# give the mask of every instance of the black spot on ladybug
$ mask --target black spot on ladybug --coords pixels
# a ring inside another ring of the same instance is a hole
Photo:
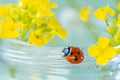
[[[80,52],[77,53],[80,55]]]
[[[78,59],[75,55],[75,59],[73,60],[77,61]]]
[[[73,55],[73,52],[71,52],[70,55]]]
[[[70,53],[70,47],[68,47],[68,53]]]

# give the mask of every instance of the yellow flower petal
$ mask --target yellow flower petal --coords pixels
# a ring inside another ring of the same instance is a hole
[[[91,7],[84,7],[80,10],[80,14],[79,15],[81,20],[85,22],[88,21],[89,15],[89,13],[91,9]]]
[[[11,26],[9,27],[13,26],[14,22],[15,21],[11,18],[5,18],[3,24],[3,26],[6,26],[8,27]]]
[[[38,36],[42,34],[42,30],[41,29],[37,29],[36,31],[35,29],[35,35],[39,35]]]
[[[14,4],[9,4],[5,5],[0,5],[0,17],[2,18],[8,16],[9,16],[10,10],[12,9],[13,5]]]
[[[91,45],[88,49],[88,53],[91,57],[95,57],[101,53],[100,48],[99,47],[95,45]]]
[[[20,34],[17,30],[13,28],[12,30],[12,28],[8,29],[6,29],[2,27],[0,34],[0,37],[3,38],[14,38],[18,37],[19,33]]]
[[[97,42],[96,44],[100,47],[104,49],[106,47],[110,44],[110,39],[107,37],[100,37]]]
[[[101,66],[103,66],[107,64],[109,60],[108,58],[103,56],[104,55],[101,55],[96,58],[96,63]]]
[[[40,45],[47,44],[49,41],[49,37],[44,35],[42,35],[41,31],[42,33],[41,29],[36,29],[38,30],[31,30],[29,34],[28,42],[37,46],[42,46]]]
[[[49,20],[48,24],[49,28],[51,28],[52,29],[51,34],[51,36],[54,36],[56,33],[60,38],[65,39],[65,36],[67,36],[67,32],[63,27],[62,29],[60,23],[58,23],[58,21],[54,18],[56,17],[50,17]]]
[[[45,44],[49,42],[49,40],[48,36],[42,36],[41,39],[42,44]]]
[[[19,22],[15,24],[17,28],[22,28],[26,25],[24,23],[20,22]]]
[[[9,31],[7,35],[6,34],[6,38],[15,38],[19,36],[17,35],[21,34],[19,32],[15,30],[16,31]]]
[[[99,20],[101,20],[105,18],[106,16],[106,14],[103,7],[98,8],[94,13],[94,16]]]
[[[109,58],[109,59],[114,57],[116,54],[115,48],[113,47],[109,47],[105,48],[104,52],[104,56]]]
[[[55,3],[51,3],[49,6],[52,8],[57,8],[58,5]]]
[[[99,20],[105,19],[107,14],[111,15],[109,16],[114,16],[114,12],[115,14],[114,10],[109,7],[109,5],[104,6],[106,7],[101,7],[97,9],[94,13],[94,16]]]
[[[53,29],[57,29],[61,27],[60,23],[58,22],[59,21],[54,18],[56,17],[50,17],[48,21],[48,26]]]
[[[108,26],[107,29],[110,34],[114,35],[116,32],[115,28],[112,26]]]
[[[65,39],[65,36],[67,36],[67,33],[65,29],[61,28],[60,29],[56,31],[58,36],[63,39]]]
[[[109,7],[109,5],[108,5],[104,8],[106,12],[107,13],[111,16],[114,16],[114,12],[115,14],[114,10]]]
[[[20,33],[19,34],[18,28],[12,18],[5,18],[5,19],[2,23],[0,31],[0,37],[3,38],[14,38],[18,37]]]

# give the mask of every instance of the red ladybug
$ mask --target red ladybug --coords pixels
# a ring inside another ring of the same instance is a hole
[[[70,47],[65,48],[61,51],[64,53],[63,57],[66,57],[66,60],[71,63],[73,64],[77,64],[82,62],[84,58],[84,53],[83,55],[82,49],[81,51],[79,47],[70,46]]]

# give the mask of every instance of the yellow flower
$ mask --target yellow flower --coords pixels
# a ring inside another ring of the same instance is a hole
[[[80,11],[79,15],[81,20],[85,22],[88,21],[89,17],[89,12],[90,14],[91,7],[82,7],[82,9]]]
[[[96,62],[100,65],[104,65],[108,63],[108,61],[116,55],[115,53],[117,53],[114,47],[108,47],[104,50],[103,55],[99,55],[96,59]]]
[[[5,19],[2,23],[1,21],[0,30],[0,37],[3,38],[14,38],[18,37],[19,33],[20,35],[19,30],[20,26],[19,23],[15,23],[13,19],[11,18],[5,18]]]
[[[112,26],[108,26],[107,29],[110,34],[115,35],[116,31],[114,27]]]
[[[96,63],[99,65],[103,65],[107,64],[109,60],[115,56],[116,54],[115,48],[113,47],[110,39],[106,37],[100,37],[97,42],[96,45],[91,45],[88,49],[88,53],[90,56],[95,58],[96,59]]]
[[[114,10],[109,7],[109,5],[104,6],[106,7],[101,7],[97,9],[94,13],[94,16],[99,20],[105,19],[107,16],[105,15],[109,14],[110,16],[114,16],[114,12],[115,14]]]
[[[117,7],[117,8],[120,12],[120,2],[118,2]]]
[[[30,43],[39,46],[45,44],[47,44],[52,37],[52,40],[54,36],[59,36],[60,38],[64,38],[67,34],[65,29],[62,28],[60,24],[56,19],[54,15],[55,13],[51,11],[51,8],[56,8],[57,6],[57,4],[55,3],[53,3],[48,0],[19,0],[19,2],[14,4],[2,5],[0,5],[0,19],[1,17],[0,26],[0,37],[3,38],[16,38],[20,40],[26,41],[26,40]],[[30,36],[27,36],[28,35]]]
[[[48,24],[49,28],[51,28],[52,29],[51,34],[52,36],[57,35],[61,38],[64,39],[65,37],[66,35],[67,37],[67,33],[65,29],[61,27],[60,23],[58,23],[58,21],[53,17],[52,16],[49,20]]]
[[[49,39],[48,36],[44,35],[42,35],[42,31],[39,29],[35,30],[31,30],[29,35],[28,42],[37,46],[40,46],[44,44],[48,43]]]
[[[38,46],[42,45],[40,37],[41,33],[41,32],[40,28],[39,30],[31,30],[29,34],[28,42],[32,44],[34,44]]]

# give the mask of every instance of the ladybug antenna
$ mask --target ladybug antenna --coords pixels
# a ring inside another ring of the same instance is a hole
[[[87,48],[81,48],[82,52],[83,50],[86,51],[87,51]]]
[[[81,48],[82,52],[84,49],[85,48]]]

